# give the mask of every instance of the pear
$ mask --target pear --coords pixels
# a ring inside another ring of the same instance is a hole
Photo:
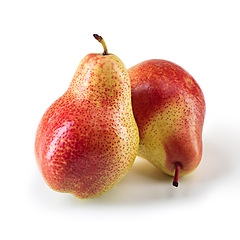
[[[203,93],[196,81],[189,73],[179,66],[169,61],[158,59],[152,59],[140,63],[128,70],[131,82],[133,111],[139,130],[140,139],[138,155],[150,161],[152,164],[161,169],[168,175],[174,176],[173,185],[178,187],[178,179],[179,177],[190,173],[196,169],[200,162],[202,157],[202,132],[205,114],[205,102]]]
[[[93,198],[101,195],[105,192],[109,190],[123,178],[130,169],[136,157],[139,144],[139,135],[137,126],[133,115],[131,101],[131,89],[129,76],[127,70],[122,62],[117,56],[108,53],[106,45],[102,37],[94,33],[94,36],[102,45],[105,51],[101,54],[89,54],[83,58],[78,67],[67,91],[47,109],[40,122],[37,130],[35,144],[35,152],[37,163],[45,181],[52,189],[59,192],[70,193],[79,198],[84,199]]]

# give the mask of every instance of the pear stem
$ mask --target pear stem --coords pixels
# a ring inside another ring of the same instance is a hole
[[[99,41],[102,45],[104,50],[103,55],[108,55],[108,52],[106,44],[103,38],[97,34],[93,34],[94,38]]]
[[[178,187],[179,176],[181,167],[180,163],[177,162],[175,165],[175,173],[173,181],[173,186]]]

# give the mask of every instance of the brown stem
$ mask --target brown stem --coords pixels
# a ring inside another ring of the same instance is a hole
[[[175,173],[173,181],[173,186],[178,187],[179,176],[181,167],[180,163],[177,162],[175,165]]]
[[[104,50],[103,55],[108,55],[108,52],[106,44],[103,38],[97,34],[93,34],[94,38],[99,41],[102,45]]]

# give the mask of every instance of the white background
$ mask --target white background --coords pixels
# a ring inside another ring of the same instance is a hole
[[[240,193],[240,158],[239,154],[240,144],[239,104],[240,100],[239,88],[240,76],[240,13],[239,1],[228,0],[224,1],[203,0],[199,1],[151,1],[90,1],[29,1],[0,1],[0,60],[1,152],[0,172],[1,192],[0,217],[2,221],[0,235],[2,239],[219,239],[237,239],[239,235]],[[93,52],[102,52],[102,47],[92,36],[93,32],[103,36],[110,52],[119,56],[127,68],[147,59],[156,58],[166,59],[175,62],[187,70],[197,80],[205,95],[207,109],[203,135],[204,149],[202,162],[195,172],[180,179],[180,185],[177,189],[171,186],[171,179],[145,161],[137,159],[133,167],[126,177],[110,191],[98,198],[89,200],[79,200],[71,195],[54,192],[45,184],[37,167],[34,154],[34,142],[37,126],[46,108],[66,90],[81,59],[87,54]]]

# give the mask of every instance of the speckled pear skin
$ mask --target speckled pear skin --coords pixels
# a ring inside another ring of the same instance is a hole
[[[110,189],[123,178],[130,169],[136,157],[139,143],[139,135],[137,126],[132,112],[130,79],[127,70],[119,58],[112,54],[107,55],[99,54],[88,54],[80,63],[68,89],[65,93],[49,107],[43,116],[37,130],[35,145],[35,153],[38,165],[47,184],[55,191],[70,193],[81,199],[93,198],[99,196]]]
[[[205,114],[205,103],[204,96],[198,84],[189,73],[179,66],[169,61],[157,59],[151,59],[138,64],[128,70],[131,82],[133,111],[139,129],[140,141],[138,155],[150,161],[152,164],[161,169],[168,175],[174,176],[174,172],[176,163],[180,163],[181,167],[180,176],[188,174],[195,170],[201,161],[202,155],[202,132]]]

